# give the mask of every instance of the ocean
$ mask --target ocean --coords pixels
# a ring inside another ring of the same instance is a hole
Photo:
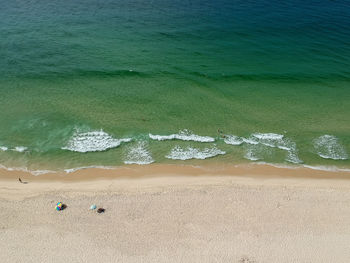
[[[296,1],[176,0],[84,0],[66,1],[40,0],[0,1],[0,163],[3,167],[27,169],[39,173],[43,170],[70,170],[77,167],[100,166],[113,167],[119,165],[161,163],[198,165],[213,164],[269,163],[276,165],[323,167],[327,169],[350,169],[350,1]]]

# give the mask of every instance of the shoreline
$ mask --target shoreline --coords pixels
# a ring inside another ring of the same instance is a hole
[[[253,163],[251,164],[209,164],[201,165],[157,164],[139,165],[135,164],[111,167],[94,166],[88,167],[81,167],[69,169],[62,171],[50,171],[50,170],[38,172],[39,171],[31,171],[20,168],[12,168],[0,167],[0,180],[11,180],[19,177],[36,181],[63,181],[61,182],[86,181],[100,179],[108,179],[129,178],[129,179],[158,177],[167,176],[196,176],[200,175],[213,176],[219,175],[224,176],[239,176],[255,178],[296,178],[319,179],[337,179],[346,180],[350,179],[350,169],[344,169],[335,167],[299,166],[286,166],[262,163]]]
[[[261,164],[257,165],[210,165],[202,166],[180,165],[165,165],[153,164],[148,166],[130,165],[111,169],[91,168],[83,169],[68,173],[61,172],[44,174],[35,176],[28,172],[22,171],[11,171],[4,169],[0,169],[0,199],[9,200],[22,200],[30,197],[54,193],[97,194],[102,192],[115,193],[126,193],[144,191],[157,191],[161,189],[181,189],[207,187],[222,185],[247,185],[256,187],[263,186],[315,188],[330,189],[350,189],[350,171],[332,171],[316,170],[308,168],[284,168]],[[18,178],[22,180],[24,184],[19,183]]]

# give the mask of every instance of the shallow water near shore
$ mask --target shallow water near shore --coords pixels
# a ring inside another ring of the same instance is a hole
[[[168,163],[172,164],[239,163],[262,162],[285,165],[334,166],[340,168],[350,168],[350,24],[349,3],[345,1],[318,3],[264,1],[259,4],[221,0],[214,3],[209,1],[155,1],[148,3],[141,1],[90,1],[43,1],[2,2],[0,36],[2,40],[0,52],[0,163],[7,167],[25,167],[31,170],[59,170],[88,166],[116,166],[128,164]]]

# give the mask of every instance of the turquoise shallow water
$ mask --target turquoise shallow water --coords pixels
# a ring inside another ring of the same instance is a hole
[[[0,163],[8,167],[26,167],[30,169],[60,169],[96,165],[113,166],[128,163],[178,163],[199,164],[211,162],[220,163],[265,162],[281,164],[350,167],[350,5],[348,1],[290,1],[284,4],[277,1],[261,1],[257,3],[246,1],[113,1],[39,1],[1,1],[0,48]],[[170,137],[159,137],[151,135],[171,135]]]

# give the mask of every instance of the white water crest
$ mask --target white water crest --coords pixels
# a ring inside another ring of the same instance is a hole
[[[258,140],[255,138],[242,138],[243,142],[249,144],[255,145],[259,144]]]
[[[277,148],[286,151],[287,153],[285,160],[292,163],[302,163],[298,156],[298,151],[295,142],[294,142],[288,138],[285,138],[284,135],[272,133],[254,133],[248,138],[242,138],[246,144],[251,145],[248,149],[246,153],[245,158],[250,160],[254,160],[254,161],[263,159],[264,152],[259,145],[263,145],[272,148]]]
[[[117,139],[114,138],[102,130],[98,131],[86,132],[81,133],[75,132],[71,139],[68,141],[67,145],[61,148],[62,149],[72,151],[86,153],[84,152],[89,152],[104,151],[108,149],[118,147],[121,143],[125,142],[129,142],[132,140],[131,138]]]
[[[338,139],[336,136],[330,135],[323,135],[313,140],[314,147],[318,155],[323,158],[327,159],[340,160],[344,160],[348,159],[348,155],[344,147],[340,144]]]
[[[215,147],[202,149],[204,150],[191,147],[186,147],[188,148],[184,149],[179,146],[175,146],[167,156],[164,156],[169,159],[179,160],[200,159],[205,159],[213,157],[218,155],[222,155],[227,153]]]
[[[157,135],[149,134],[149,137],[153,140],[163,141],[164,140],[174,140],[174,139],[186,141],[205,142],[213,142],[216,140],[215,139],[209,136],[202,136],[194,134],[190,131],[186,129],[185,130],[179,131],[179,133],[178,134],[164,135]]]
[[[0,146],[0,150],[3,151],[7,151],[8,149],[8,147],[4,146]]]
[[[283,139],[284,135],[272,133],[255,133],[251,135],[259,139],[264,140],[279,140]]]
[[[143,165],[153,163],[154,161],[148,149],[148,144],[144,141],[138,141],[136,145],[132,146],[129,147],[124,162],[126,164],[136,164]]]
[[[11,150],[19,152],[23,152],[27,150],[27,147],[23,146],[18,146],[13,149]]]
[[[243,143],[243,139],[237,136],[233,135],[225,135],[224,140],[224,141],[226,144],[235,145],[241,145]]]

